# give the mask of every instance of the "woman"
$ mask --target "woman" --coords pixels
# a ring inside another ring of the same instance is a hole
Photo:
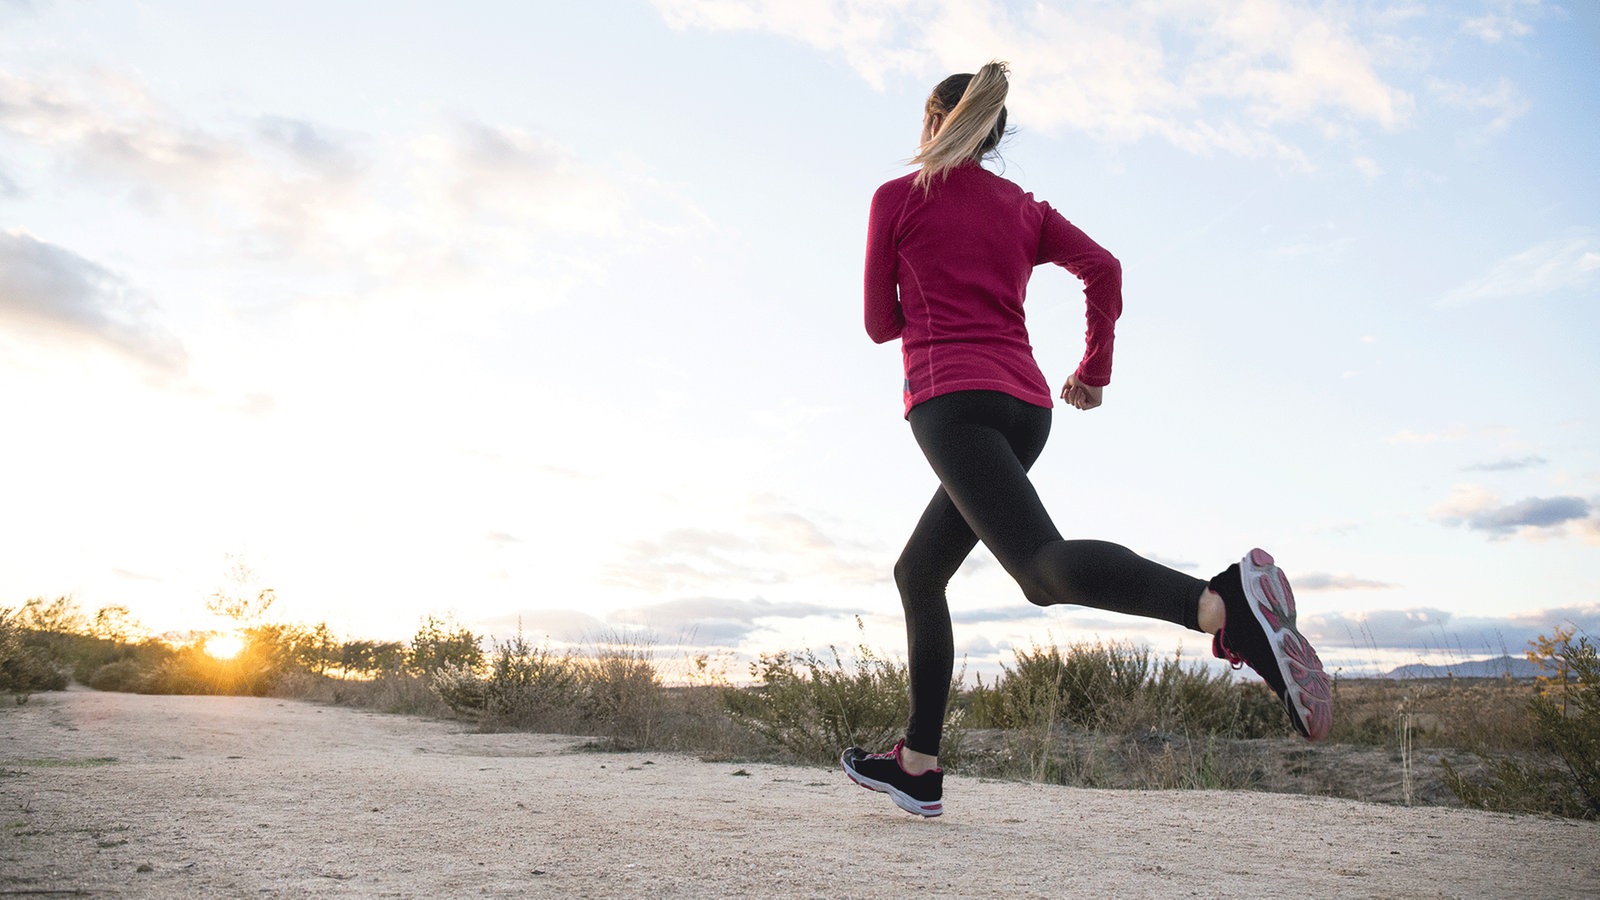
[[[1099,407],[1111,374],[1114,323],[1121,311],[1121,273],[1119,261],[1041,200],[980,166],[1006,132],[1007,67],[994,61],[975,74],[954,75],[940,83],[927,100],[916,172],[883,184],[873,198],[869,220],[865,282],[865,324],[874,342],[901,338],[905,367],[905,415],[940,484],[893,570],[907,620],[911,707],[905,738],[887,753],[846,749],[840,761],[852,781],[889,795],[903,810],[926,817],[942,814],[942,774],[937,758],[954,659],[952,626],[944,589],[980,539],[1036,605],[1075,604],[1165,620],[1212,635],[1215,656],[1254,669],[1279,694],[1296,729],[1312,741],[1326,736],[1331,722],[1330,683],[1316,654],[1296,629],[1294,603],[1288,582],[1269,554],[1257,548],[1208,583],[1142,558],[1122,546],[1100,541],[1062,539],[1026,474],[1045,446],[1053,398],[1029,344],[1022,305],[1032,269],[1043,262],[1060,265],[1084,282],[1087,305],[1086,353],[1058,395],[1080,411]]]

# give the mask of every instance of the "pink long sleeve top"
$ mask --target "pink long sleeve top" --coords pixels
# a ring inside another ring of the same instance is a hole
[[[1121,269],[1119,261],[1056,211],[1012,182],[973,163],[955,168],[926,192],[912,183],[915,173],[885,183],[874,195],[870,210],[865,269],[865,325],[870,338],[879,343],[901,338],[905,369],[905,410],[937,395],[964,390],[995,390],[1046,408],[1053,406],[1053,393],[1033,356],[1023,310],[1028,282],[1036,265],[1059,264],[1083,281],[1086,301],[1086,351],[1075,374],[1085,385],[1104,386],[1110,382],[1115,322],[1121,311]]]

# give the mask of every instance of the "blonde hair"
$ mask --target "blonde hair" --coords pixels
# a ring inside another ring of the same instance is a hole
[[[929,96],[925,109],[925,117],[944,116],[942,127],[911,161],[922,166],[913,183],[926,189],[934,177],[944,178],[949,170],[970,161],[978,161],[995,149],[1004,133],[1006,114],[1005,103],[1008,91],[1008,64],[1001,61],[991,61],[974,74],[952,75],[939,84]]]

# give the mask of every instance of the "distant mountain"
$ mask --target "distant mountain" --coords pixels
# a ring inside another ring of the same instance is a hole
[[[1396,668],[1382,677],[1398,679],[1441,678],[1448,677],[1475,678],[1495,678],[1508,676],[1516,679],[1531,678],[1546,673],[1536,665],[1526,659],[1507,655],[1495,658],[1468,661],[1456,664],[1440,665],[1412,664]]]

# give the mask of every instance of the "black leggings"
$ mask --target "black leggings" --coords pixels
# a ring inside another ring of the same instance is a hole
[[[914,751],[937,755],[954,663],[952,624],[945,591],[949,582],[980,538],[1035,605],[1074,604],[1170,621],[1198,631],[1198,600],[1207,582],[1144,559],[1121,545],[1095,540],[1063,540],[1026,474],[1042,451],[1050,430],[1051,412],[997,391],[964,391],[939,396],[914,406],[908,417],[914,435],[942,485],[923,514],[893,571],[906,615],[911,706],[905,746]]]

